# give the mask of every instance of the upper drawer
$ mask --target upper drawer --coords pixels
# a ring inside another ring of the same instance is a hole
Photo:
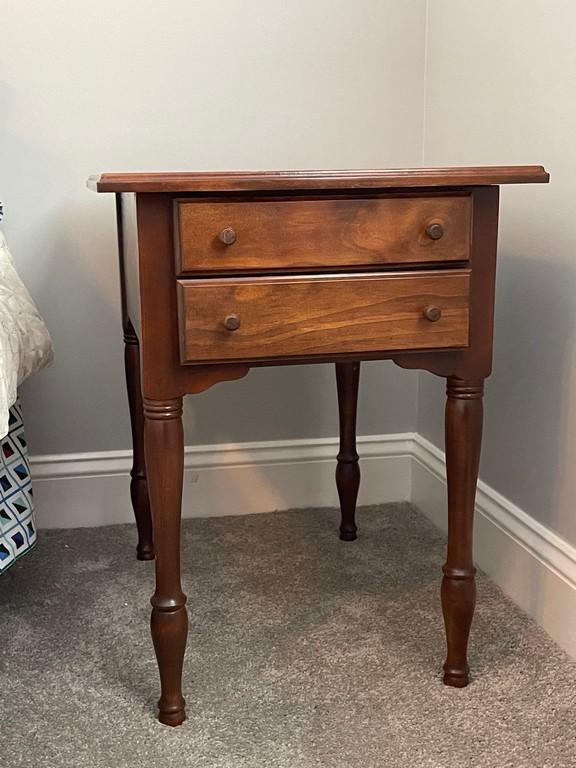
[[[352,267],[463,261],[469,259],[471,216],[471,198],[467,195],[444,196],[239,202],[200,202],[180,200],[176,202],[176,215],[179,273],[222,271]]]

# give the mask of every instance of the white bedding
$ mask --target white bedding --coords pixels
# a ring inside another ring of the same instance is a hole
[[[31,374],[50,364],[53,358],[52,342],[47,329],[35,305],[17,272],[2,231],[0,229],[0,440],[8,433],[9,408],[16,402],[18,386]]]

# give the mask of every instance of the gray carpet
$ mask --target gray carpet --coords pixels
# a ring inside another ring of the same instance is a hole
[[[438,589],[444,539],[413,507],[402,504],[359,509],[361,536],[355,543],[339,542],[335,509],[301,510],[251,516],[187,521],[184,528],[184,585],[188,593],[191,624],[185,672],[189,719],[180,729],[165,728],[154,720],[158,684],[148,625],[153,565],[133,560],[134,529],[130,526],[43,532],[35,551],[0,578],[0,763],[4,766],[119,768],[175,767],[230,768],[395,767],[562,768],[576,765],[576,666],[482,574],[471,648],[473,684],[462,690],[444,688],[439,678],[444,649]]]

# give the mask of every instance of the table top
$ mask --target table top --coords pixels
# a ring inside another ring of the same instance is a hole
[[[445,187],[460,187],[532,183],[547,183],[550,177],[543,166],[534,165],[518,166],[497,166],[374,170],[310,170],[161,173],[107,173],[89,177],[87,186],[95,192],[184,193],[256,191],[274,190],[349,189],[361,190],[378,189]]]

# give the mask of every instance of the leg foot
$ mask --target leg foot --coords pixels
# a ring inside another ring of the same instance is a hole
[[[152,598],[153,609],[151,619],[151,631],[161,679],[161,696],[158,702],[159,711],[158,720],[164,724],[174,726],[182,724],[186,718],[185,703],[181,690],[181,675],[187,635],[188,623],[186,608],[182,607],[174,611],[159,607]]]
[[[359,458],[356,449],[356,420],[360,362],[336,363],[336,373],[339,409],[340,437],[340,446],[337,458],[336,481],[341,510],[340,539],[344,541],[354,541],[357,537],[357,529],[355,521],[356,504],[360,480]]]
[[[129,321],[124,333],[125,349],[125,367],[128,397],[129,403],[133,450],[133,463],[131,474],[130,494],[138,532],[137,559],[142,560],[150,560],[154,559],[152,524],[147,482],[144,443],[144,420],[141,387],[139,343],[132,325]]]
[[[136,549],[136,555],[138,560],[147,561],[154,559],[154,552],[152,532],[152,525],[146,476],[135,474],[136,469],[134,467],[131,474],[130,494],[137,523],[138,537],[138,541]]]
[[[444,673],[443,680],[445,685],[456,687],[466,687],[470,681],[469,668],[467,660],[467,646],[474,610],[476,593],[474,576],[475,572],[474,568],[458,571],[444,566],[441,594],[445,625],[448,651],[446,661],[443,668]]]
[[[152,600],[151,631],[160,674],[161,692],[159,703],[159,721],[168,725],[179,725],[185,720],[185,701],[182,695],[181,683],[188,624],[186,608],[186,597],[181,589],[180,568],[180,530],[184,447],[182,423],[182,398],[161,401],[144,399],[145,425],[145,444],[148,469],[148,482],[153,515],[156,562],[156,588]]]
[[[483,410],[482,406],[483,382],[462,380],[453,377],[448,379],[446,414],[446,455],[448,490],[448,540],[447,559],[443,569],[443,577],[441,594],[447,645],[447,656],[444,666],[444,684],[455,687],[465,687],[469,682],[469,670],[467,658],[467,647],[474,610],[476,593],[473,559],[473,520],[482,431]]]

